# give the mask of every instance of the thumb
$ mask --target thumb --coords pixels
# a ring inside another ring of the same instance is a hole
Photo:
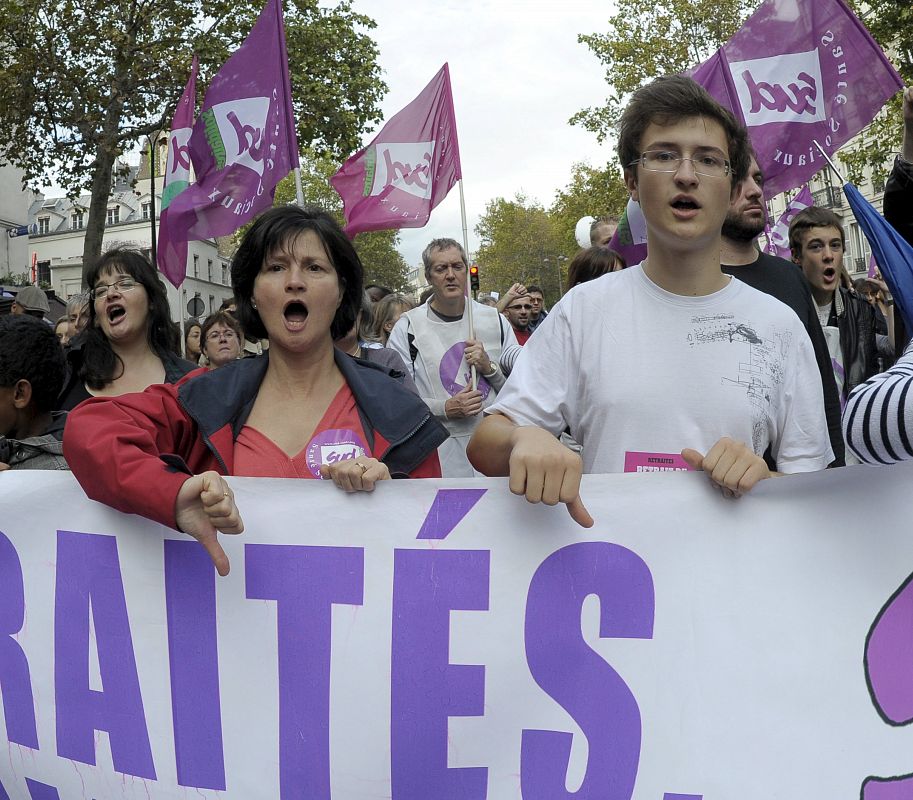
[[[566,504],[567,509],[571,517],[576,523],[585,528],[589,528],[594,525],[594,521],[584,505],[578,494],[573,500]]]
[[[230,571],[230,565],[229,560],[218,539],[218,533],[211,523],[207,523],[208,531],[199,534],[195,536],[200,543],[208,553],[219,575],[223,577],[228,575]]]
[[[703,471],[703,466],[704,456],[694,449],[686,448],[681,451],[681,456],[693,470]]]

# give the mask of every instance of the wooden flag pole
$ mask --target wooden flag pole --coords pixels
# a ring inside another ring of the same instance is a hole
[[[466,267],[466,277],[465,290],[466,304],[465,302],[467,319],[469,327],[469,339],[475,339],[474,326],[472,308],[472,298],[470,288],[470,281],[468,272],[469,266],[468,229],[463,189],[462,179],[458,181],[463,235],[463,242],[465,257],[467,262]],[[472,364],[471,369],[471,387],[474,392],[477,388],[478,384],[478,378],[476,366]]]

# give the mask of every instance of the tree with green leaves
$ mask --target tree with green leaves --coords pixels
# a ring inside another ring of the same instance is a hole
[[[91,193],[83,256],[84,270],[99,256],[113,174],[120,156],[168,125],[189,74],[192,53],[199,53],[201,68],[200,97],[207,81],[248,34],[263,4],[259,0],[57,0],[0,0],[0,29],[5,32],[0,48],[0,158],[23,169],[27,183],[57,182],[73,197],[87,190]],[[367,33],[376,23],[353,10],[350,0],[329,8],[313,0],[286,0],[285,21],[293,99],[300,145],[342,157],[358,147],[363,128],[380,120],[379,103],[386,91],[377,62],[377,46]]]
[[[567,254],[562,244],[560,233],[553,219],[542,205],[519,193],[513,200],[497,198],[489,202],[474,230],[482,242],[475,256],[479,266],[481,290],[504,292],[515,282],[538,284],[543,290],[547,304],[554,303],[560,295],[558,284],[558,271],[563,267],[562,288],[565,280]]]
[[[623,181],[619,167],[611,163],[602,168],[595,168],[583,163],[573,164],[570,183],[564,188],[558,191],[556,198],[549,212],[557,227],[564,254],[572,257],[578,248],[575,236],[576,223],[584,216],[602,217],[607,216],[620,217],[625,208],[628,198],[628,193]]]
[[[618,0],[616,13],[609,17],[605,33],[581,34],[577,40],[587,46],[604,67],[610,95],[603,104],[580,111],[571,118],[572,124],[579,124],[596,134],[600,142],[612,133],[631,94],[641,86],[662,75],[677,74],[705,60],[737,30],[757,4],[757,0]]]
[[[409,291],[408,278],[409,267],[397,249],[399,242],[399,230],[383,230],[355,235],[353,244],[365,269],[365,283],[375,283],[397,291]],[[310,148],[301,152],[301,173],[304,203],[319,206],[333,215],[342,226],[344,222],[342,201],[328,180],[340,167],[336,160],[327,155],[321,155]],[[295,198],[294,176],[289,176],[277,185],[275,198],[276,204],[293,202]],[[238,241],[246,228],[239,231],[236,235]]]
[[[680,73],[702,62],[735,33],[759,4],[759,0],[618,0],[616,13],[609,17],[605,32],[581,35],[577,39],[589,48],[604,67],[609,94],[604,104],[581,110],[570,121],[594,132],[600,142],[612,133],[630,96],[636,89],[661,75]],[[913,81],[913,7],[909,0],[849,0],[851,4],[908,85]],[[886,155],[898,148],[901,129],[899,93],[860,138],[840,152],[841,160],[849,167],[851,179],[858,181],[866,165],[882,175],[889,165]]]

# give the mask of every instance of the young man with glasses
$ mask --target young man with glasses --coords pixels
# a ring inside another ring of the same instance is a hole
[[[463,247],[452,238],[435,239],[426,247],[422,255],[426,278],[434,292],[427,302],[403,314],[391,332],[387,345],[400,355],[413,377],[421,397],[450,433],[450,437],[438,449],[443,477],[471,477],[475,474],[466,457],[465,451],[469,438],[481,419],[482,409],[493,403],[505,380],[498,364],[501,351],[506,345],[516,345],[517,341],[511,326],[495,309],[471,300],[474,337],[470,336],[469,322],[466,315],[468,264]],[[477,372],[477,388],[472,388],[471,369]]]
[[[694,81],[678,76],[659,79],[635,93],[621,120],[619,151],[630,196],[641,205],[647,226],[649,256],[642,264],[593,280],[568,292],[524,349],[503,392],[472,439],[468,453],[474,466],[487,475],[510,475],[510,489],[532,502],[567,503],[573,519],[586,526],[593,523],[579,496],[580,474],[629,471],[646,472],[702,468],[726,496],[738,496],[772,474],[761,456],[769,445],[780,472],[823,470],[833,460],[825,420],[820,379],[809,338],[794,312],[778,301],[722,273],[720,266],[721,230],[735,188],[748,172],[749,148],[745,130]],[[582,458],[561,445],[555,437],[566,428],[582,446]]]

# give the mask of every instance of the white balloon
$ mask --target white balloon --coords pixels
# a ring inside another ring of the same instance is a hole
[[[590,247],[590,229],[595,219],[593,216],[585,216],[578,221],[575,228],[575,238],[579,245],[584,248]]]

